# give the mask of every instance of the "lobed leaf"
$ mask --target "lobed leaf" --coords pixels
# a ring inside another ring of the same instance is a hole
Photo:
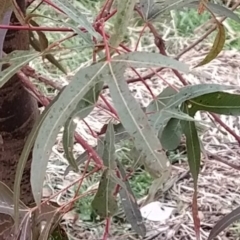
[[[163,108],[167,106],[167,104],[169,101],[177,92],[176,90],[170,87],[166,87],[154,100],[150,102],[151,103],[147,106],[146,111],[148,113],[153,113],[157,111],[161,111]]]

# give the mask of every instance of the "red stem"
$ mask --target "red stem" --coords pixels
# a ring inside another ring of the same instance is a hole
[[[105,230],[104,233],[103,240],[108,240],[108,236],[110,231],[111,219],[109,216],[106,220]]]

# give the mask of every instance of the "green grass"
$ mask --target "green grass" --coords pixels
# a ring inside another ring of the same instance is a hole
[[[91,217],[91,203],[93,199],[94,196],[90,195],[92,196],[88,195],[90,196],[86,196],[80,199],[75,202],[75,212],[79,214],[82,221],[87,221],[87,222],[91,220],[90,215]],[[80,195],[84,193],[87,190],[88,186],[89,185],[85,184],[81,187],[79,194]]]
[[[210,14],[206,12],[205,12],[201,15],[198,14],[196,10],[197,9],[188,9],[190,10],[175,12],[174,19],[176,30],[177,31],[176,34],[183,37],[189,37],[194,35],[194,30],[201,25],[206,22],[210,19]]]
[[[195,9],[190,9],[190,10],[175,12],[174,16],[175,34],[176,35],[180,37],[191,39],[192,37],[196,38],[196,34],[195,30],[210,19],[211,19],[211,17],[209,13],[205,12],[203,14],[199,15]],[[228,25],[227,29],[225,26],[226,34],[226,40],[225,44],[224,49],[232,50],[233,49],[239,50],[240,48],[240,23],[237,22],[231,19],[224,20]],[[216,30],[215,33],[211,34],[209,38],[207,40],[211,46],[212,43],[213,45],[214,38],[216,34]],[[240,10],[238,10],[234,12],[240,17]],[[204,32],[200,31],[198,36],[201,36]]]

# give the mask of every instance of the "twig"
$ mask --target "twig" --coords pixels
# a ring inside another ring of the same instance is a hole
[[[32,68],[28,66],[27,66],[22,69],[22,70],[25,74],[26,75],[35,79],[45,84],[50,86],[55,89],[60,91],[61,90],[63,86],[57,83],[53,80],[52,80],[47,77],[42,75],[43,74],[37,73],[36,72],[33,68]]]
[[[214,154],[206,150],[207,156],[208,154],[208,159],[210,160],[214,160],[220,162],[229,166],[232,168],[233,168],[240,171],[240,166],[238,165],[232,164],[234,163],[229,163],[229,162],[223,159],[216,154]]]

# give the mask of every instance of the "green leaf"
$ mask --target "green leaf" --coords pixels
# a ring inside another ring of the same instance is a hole
[[[104,83],[104,81],[100,81],[102,82],[97,82],[85,95],[80,101],[77,105],[77,106],[74,112],[73,113],[74,115],[80,117],[78,118],[83,119],[89,115],[94,108],[97,101],[102,90]]]
[[[76,127],[74,126],[73,119],[76,117],[83,119],[89,115],[93,109],[101,91],[104,83],[100,82],[96,84],[85,94],[83,98],[78,104],[76,108],[68,119],[66,123],[65,124],[63,135],[63,146],[66,156],[67,159],[70,165],[70,168],[65,169],[65,174],[68,174],[69,170],[72,169],[77,172],[78,172],[78,167],[80,163],[82,163],[87,160],[88,156],[88,154],[84,154],[83,160],[80,155],[76,161],[72,153],[73,149],[74,137],[74,132]]]
[[[126,130],[120,122],[119,124],[115,125],[114,124],[115,138],[115,143],[118,143],[122,141],[122,140],[126,140],[130,138],[130,136],[128,132]]]
[[[68,161],[68,162],[75,172],[78,172],[78,166],[75,160],[75,158],[73,154],[74,136],[74,133],[77,125],[74,121],[74,116],[70,116],[72,117],[69,117],[64,126],[63,138],[62,139],[63,143],[63,147],[65,154],[65,156]]]
[[[173,150],[177,148],[180,144],[181,141],[182,131],[179,119],[172,118],[172,120],[171,118],[164,129],[163,128],[162,134],[158,137],[160,137],[160,141],[164,149],[169,150]]]
[[[99,185],[98,190],[92,202],[92,208],[94,212],[102,218],[104,219],[113,216],[118,210],[118,204],[116,199],[114,195],[114,191],[116,186],[116,184],[112,179],[110,176],[109,172],[110,170],[109,169],[105,169],[101,178]]]
[[[131,94],[128,85],[123,76],[125,68],[124,65],[117,63],[113,64],[109,64],[109,74],[112,78],[107,81],[113,101],[114,105],[118,112],[120,120],[124,127],[133,138],[134,139],[134,143],[138,151],[147,157],[143,159],[146,167],[149,172],[153,177],[158,178],[163,177],[164,173],[169,174],[169,168],[170,164],[165,154],[162,150],[162,147],[152,128],[149,126],[148,120],[146,116],[139,105]]]
[[[124,63],[127,64],[127,67],[141,68],[146,67],[163,67],[172,68],[182,72],[188,73],[189,72],[189,68],[186,64],[167,56],[157,53],[143,52],[139,52],[135,51],[137,52],[133,52],[117,56],[112,59],[112,63],[116,62],[120,64],[120,63]]]
[[[199,139],[195,125],[195,123],[193,122],[187,121],[183,121],[181,122],[183,133],[185,134],[186,138],[187,153],[188,159],[189,164],[191,173],[193,177],[195,186],[196,186],[199,172],[200,166],[200,161],[201,151],[200,146]],[[191,116],[192,115],[194,116],[195,113],[192,113],[187,104],[184,104],[183,107],[184,112],[185,112]]]
[[[173,95],[172,95],[171,99],[167,102],[167,104],[159,113],[157,112],[149,116],[149,120],[150,124],[160,135],[161,136],[163,130],[166,126],[168,122],[171,118],[175,118],[180,120],[189,121],[195,121],[196,123],[196,120],[187,114],[183,113],[179,108],[180,105],[184,102],[190,99],[206,94],[225,90],[230,90],[234,88],[233,86],[224,85],[216,84],[196,84],[198,85],[184,87],[177,93]],[[190,107],[191,109],[191,105],[187,105]]]
[[[104,141],[104,148],[102,158],[104,165],[105,166],[112,170],[113,170],[116,168],[115,155],[115,135],[113,125],[114,124],[110,123],[109,122],[105,137],[103,143]]]
[[[0,68],[2,65],[2,63],[10,63],[10,66],[5,69],[2,71],[0,71],[0,87],[1,87],[14,75],[25,65],[27,64],[34,59],[40,56],[42,54],[31,51],[15,51],[9,54],[5,57],[0,60]]]
[[[180,123],[179,119],[175,118],[170,118],[172,119],[168,120],[170,116],[166,116],[167,120],[164,120],[164,116],[162,115],[162,120],[163,122],[162,129],[160,129],[158,136],[162,145],[164,149],[172,150],[176,148],[180,143],[181,139],[181,128],[179,123]],[[164,111],[164,109],[167,105],[167,104],[177,92],[176,90],[170,87],[166,87],[147,107],[146,111],[149,115],[150,114],[155,113],[156,114],[154,116],[150,116],[149,120],[151,124],[151,121],[153,126],[156,121],[158,120],[156,120],[161,114],[162,113],[156,113],[154,112],[159,112]]]
[[[60,61],[55,58],[52,54],[46,54],[45,57],[48,61],[56,67],[65,74],[67,74],[67,71],[66,70],[60,62]]]
[[[97,142],[97,146],[93,148],[93,149],[97,151],[98,155],[102,158],[103,153],[104,149],[104,146],[102,138],[99,138]],[[89,155],[87,151],[86,151],[80,155],[76,160],[77,167],[78,166],[79,166],[84,163],[84,162],[88,160],[89,156]],[[68,166],[65,171],[64,174],[64,176],[66,176],[72,168],[71,166]]]
[[[168,103],[167,106],[168,109],[177,107],[187,100],[195,98],[205,94],[222,91],[228,90],[232,90],[237,87],[233,86],[217,84],[197,84],[195,85],[183,87],[178,93],[176,93]]]
[[[218,114],[230,115],[235,116],[239,116],[240,114],[240,95],[238,94],[234,94],[223,92],[215,92],[213,93],[205,94],[196,98],[190,100],[191,108],[196,112],[200,110],[205,111],[212,112]]]
[[[152,102],[147,106],[146,111],[148,113],[153,113],[157,111],[161,111],[163,108],[167,106],[167,104],[170,100],[177,92],[176,90],[170,87],[166,87]]]
[[[220,232],[221,232],[231,225],[231,224],[240,219],[240,207],[238,207],[230,213],[225,216],[219,221],[217,223],[213,228],[211,231],[209,236],[207,240],[212,240],[216,238]]]
[[[95,84],[92,89],[89,90],[83,98],[84,99],[81,99],[76,108],[66,122],[64,127],[63,138],[63,146],[65,153],[67,159],[70,165],[73,169],[74,171],[78,172],[78,166],[73,154],[74,135],[75,127],[76,129],[76,124],[74,123],[74,119],[76,116],[81,118],[82,119],[83,119],[88,116],[93,109],[98,99],[98,98],[103,86],[103,82],[98,82],[100,83]]]
[[[91,88],[98,82],[104,81],[105,77],[103,70],[106,64],[104,63],[99,63],[83,69],[80,69],[73,78],[71,82],[63,91],[60,95],[58,100],[51,107],[49,112],[43,122],[41,126],[33,148],[32,172],[38,172],[38,174],[31,175],[31,182],[33,194],[36,202],[39,206],[41,199],[41,193],[48,161],[53,146],[58,133],[61,128],[65,122],[68,118],[73,113],[77,106],[80,101]]]
[[[141,237],[145,237],[146,233],[146,228],[144,224],[142,216],[137,202],[133,192],[128,181],[126,180],[125,181],[126,189],[122,188],[120,189],[119,193],[124,212],[125,212],[126,217],[127,221],[131,224],[133,230],[135,230],[137,234],[141,236]],[[122,165],[118,160],[117,163],[122,179],[126,179],[126,175],[125,171]]]
[[[193,198],[192,209],[194,224],[195,230],[197,237],[197,239],[200,239],[200,220],[198,215],[197,196],[197,184],[200,167],[201,157],[201,150],[200,143],[198,135],[195,124],[194,122],[186,121],[182,121],[181,123],[183,131],[186,137],[186,142],[187,152],[188,162],[190,169],[194,182],[194,193]],[[195,112],[191,112],[191,109],[188,108],[188,104],[184,102],[183,107],[183,111],[190,115],[190,116],[194,116]]]
[[[162,133],[162,132],[171,118],[173,118],[186,121],[198,121],[196,120],[187,114],[182,112],[180,109],[174,108],[170,108],[166,107],[166,108],[149,116],[149,122],[150,124],[161,137]]]
[[[217,22],[218,32],[215,38],[213,45],[211,49],[204,59],[198,64],[195,67],[195,68],[206,64],[210,62],[216,58],[222,50],[224,46],[225,40],[226,39],[225,30],[223,24]]]
[[[77,23],[82,27],[86,29],[91,35],[97,39],[101,39],[101,37],[95,30],[87,19],[85,15],[80,12],[73,6],[72,6],[70,2],[63,0],[53,0],[51,1],[62,10],[69,18],[73,20]]]

